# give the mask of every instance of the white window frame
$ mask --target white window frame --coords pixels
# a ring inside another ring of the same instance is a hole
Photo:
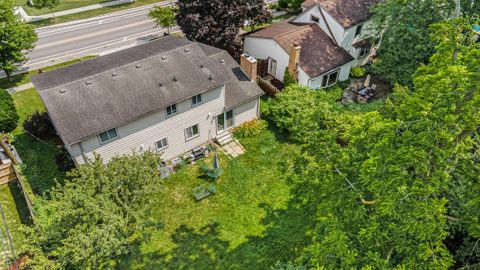
[[[360,48],[359,53],[359,54],[358,58],[362,58],[368,55],[370,51],[370,48],[366,47],[367,48]],[[363,51],[363,55],[362,53]]]
[[[192,97],[191,99],[191,103],[192,107],[200,105],[203,101],[203,99],[202,94],[198,94],[198,95]]]
[[[168,148],[168,140],[165,136],[165,138],[163,138],[155,142],[155,146],[157,151],[160,151],[165,149]],[[158,148],[160,142],[162,145],[162,147]],[[165,141],[165,145],[163,145],[163,141]]]
[[[339,79],[341,69],[339,68],[323,75],[322,76],[321,88],[327,88],[333,85],[335,85],[338,81],[338,77]],[[330,78],[331,75],[335,73],[337,73],[336,78],[334,83],[330,84],[328,84],[328,82]],[[326,82],[325,86],[324,83],[324,82]]]
[[[363,24],[361,24],[357,26],[355,30],[355,36],[353,37],[357,37],[361,35],[363,30]]]
[[[110,142],[119,138],[119,136],[117,128],[113,128],[111,129],[106,131],[98,134],[98,139],[99,137],[100,144],[105,144]],[[108,138],[107,140],[102,140],[101,136],[102,134],[106,134]],[[111,138],[110,133],[112,130],[115,131],[116,136]]]
[[[198,122],[197,124],[196,124],[184,129],[185,137],[186,141],[189,141],[196,138],[200,136],[200,130]],[[197,127],[197,134],[194,134],[193,129],[196,125]],[[188,133],[187,130],[191,130],[192,137],[188,137]]]
[[[178,108],[177,104],[173,104],[168,106],[165,108],[165,114],[167,118],[175,115],[178,113]],[[174,112],[173,112],[169,114],[168,112],[168,108],[172,109],[171,110],[172,111],[173,111],[172,108],[174,107],[175,108]]]

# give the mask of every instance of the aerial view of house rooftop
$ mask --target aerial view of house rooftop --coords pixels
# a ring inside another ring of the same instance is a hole
[[[371,17],[370,8],[375,5],[381,2],[381,0],[307,0],[301,4],[304,9],[313,8],[316,4],[326,11],[338,22],[345,28],[349,28],[367,20]]]
[[[64,143],[68,146],[110,130],[115,129],[148,115],[165,110],[167,106],[175,105],[175,114],[179,103],[225,85],[224,95],[218,112],[231,109],[247,101],[254,99],[263,94],[260,88],[251,81],[227,52],[207,45],[169,36],[149,43],[124,50],[64,68],[31,77],[33,82],[42,99],[56,129]],[[114,133],[123,133],[120,129]],[[152,137],[151,146],[155,141]],[[114,134],[119,137],[123,134]],[[99,144],[99,150],[103,145]],[[130,147],[135,148],[137,144]]]

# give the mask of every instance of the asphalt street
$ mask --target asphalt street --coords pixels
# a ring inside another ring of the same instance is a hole
[[[83,20],[49,26],[37,29],[38,41],[35,49],[28,54],[29,60],[22,69],[36,69],[71,59],[89,55],[100,55],[146,42],[151,38],[157,35],[162,35],[165,29],[155,28],[155,24],[147,15],[149,10],[154,5],[148,5],[140,7]],[[165,2],[157,5],[169,5],[171,2]]]

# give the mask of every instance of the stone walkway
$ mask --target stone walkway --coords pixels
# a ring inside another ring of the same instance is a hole
[[[245,153],[245,148],[241,145],[239,141],[235,139],[234,138],[231,142],[221,147],[220,149],[223,153],[232,158],[235,158]]]
[[[133,3],[135,0],[114,0],[116,1],[111,1],[99,4],[92,5],[78,8],[61,11],[56,12],[53,14],[50,13],[36,16],[30,16],[26,13],[22,7],[15,7],[15,12],[21,16],[26,22],[32,22],[46,19],[54,17],[58,17],[86,11],[117,5],[129,3]]]
[[[15,87],[7,89],[7,93],[8,92],[11,94],[21,91],[27,90],[33,88],[34,88],[34,87],[33,83],[28,83],[26,84],[25,84]]]

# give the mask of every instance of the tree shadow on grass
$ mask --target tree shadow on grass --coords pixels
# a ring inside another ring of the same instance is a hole
[[[17,181],[13,181],[8,184],[8,187],[11,194],[15,203],[16,208],[18,215],[20,218],[20,222],[25,225],[32,225],[32,218],[31,218],[25,198]]]
[[[248,237],[244,243],[232,249],[229,242],[221,239],[218,224],[210,224],[197,231],[184,225],[179,226],[172,236],[172,240],[177,247],[167,253],[153,252],[145,254],[138,250],[134,251],[133,257],[123,259],[120,269],[176,269],[183,270],[188,269],[203,270],[230,269],[234,270],[253,269],[269,269],[278,261],[292,261],[299,257],[302,250],[311,243],[311,238],[306,233],[313,228],[315,220],[315,209],[300,205],[296,199],[292,198],[287,209],[276,210],[266,205],[260,205],[267,213],[262,222],[267,228],[262,236]]]
[[[15,139],[15,146],[19,154],[23,161],[23,163],[21,167],[24,180],[31,188],[35,195],[42,195],[53,187],[57,181],[63,183],[66,174],[59,171],[55,162],[55,156],[59,151],[56,145],[51,142],[44,143],[37,140],[26,134],[20,134]]]

